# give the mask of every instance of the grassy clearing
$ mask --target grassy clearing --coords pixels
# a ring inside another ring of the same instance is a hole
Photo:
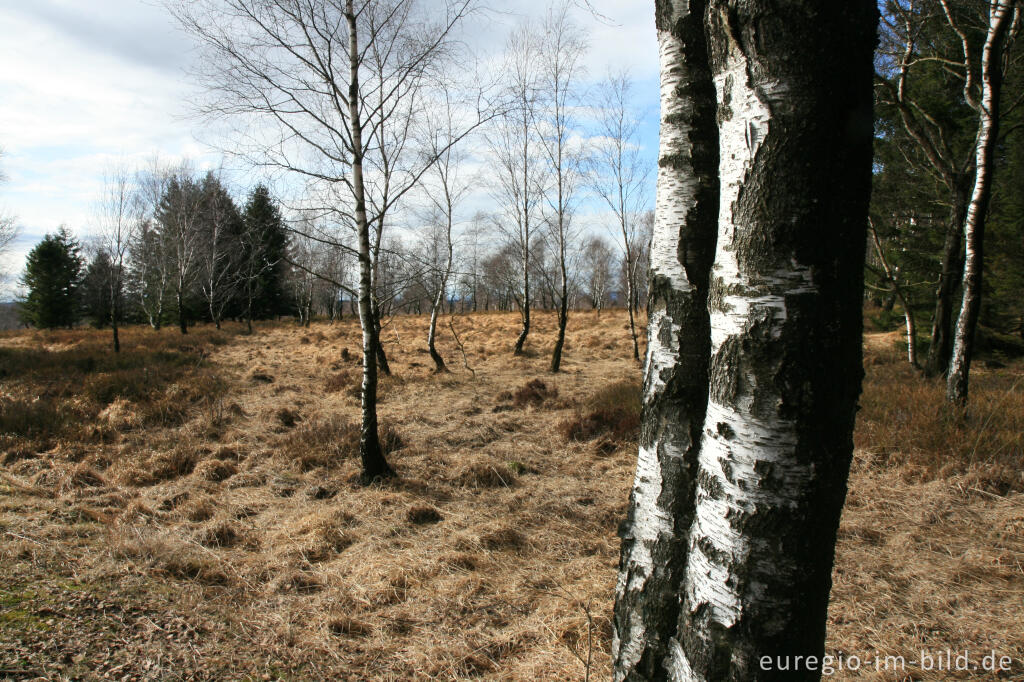
[[[54,420],[2,408],[0,419],[50,431],[7,430],[0,476],[0,569],[7,578],[0,600],[0,668],[48,677],[171,679],[582,679],[589,654],[594,678],[609,676],[610,614],[618,556],[617,524],[624,518],[635,459],[640,375],[630,356],[628,322],[623,312],[572,316],[562,374],[545,371],[556,325],[554,315],[538,315],[525,358],[510,355],[519,318],[500,314],[459,315],[454,322],[475,373],[468,372],[445,324],[438,344],[453,373],[435,376],[425,351],[426,319],[398,318],[385,329],[384,340],[395,374],[382,381],[380,414],[389,458],[401,477],[381,487],[358,487],[358,327],[354,321],[303,329],[276,324],[249,336],[198,329],[184,339],[172,331],[128,330],[125,360],[105,358],[106,335],[91,331],[2,337],[0,350],[24,352],[31,368],[9,360],[0,392]],[[1019,608],[1024,591],[1024,497],[1020,483],[1021,365],[981,369],[974,380],[972,413],[948,422],[941,411],[941,388],[908,373],[893,339],[874,336],[871,344],[849,499],[840,531],[828,647],[831,652],[915,655],[920,650],[1003,651],[1017,661],[1013,676],[1024,674]],[[866,671],[836,675],[837,679],[899,680],[904,676]],[[947,674],[913,672],[914,680],[946,680]],[[61,375],[61,352],[73,370]]]

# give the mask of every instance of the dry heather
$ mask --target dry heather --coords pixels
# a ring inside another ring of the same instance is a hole
[[[0,437],[4,449],[0,484],[0,676],[95,679],[583,679],[588,658],[593,678],[609,676],[610,614],[618,555],[617,524],[624,518],[635,456],[639,368],[630,360],[626,317],[619,311],[572,315],[561,375],[546,373],[555,316],[539,314],[524,357],[511,357],[518,317],[495,314],[456,316],[454,324],[466,348],[465,363],[445,324],[439,347],[453,373],[435,376],[425,348],[425,319],[397,318],[383,334],[395,375],[382,380],[380,415],[389,456],[401,478],[374,488],[356,486],[359,328],[353,320],[306,329],[272,324],[253,335],[199,330],[184,340],[173,331],[129,330],[122,359],[110,360],[102,333],[12,334],[0,338]],[[973,414],[945,419],[939,387],[906,373],[892,340],[871,348],[849,502],[841,526],[828,648],[835,653],[917,655],[918,650],[996,651],[1016,659],[1011,678],[1024,676],[1024,635],[1019,621],[1024,582],[1024,484],[1020,468],[1024,411],[1019,367],[978,371]],[[945,680],[951,674],[908,670],[904,674],[843,671],[836,679]],[[964,678],[993,680],[974,670]]]

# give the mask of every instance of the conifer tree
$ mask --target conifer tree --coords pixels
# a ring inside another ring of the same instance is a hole
[[[243,289],[250,294],[251,303],[243,301],[248,318],[267,318],[288,313],[290,309],[286,286],[286,263],[285,258],[288,242],[281,214],[265,185],[260,184],[251,193],[244,211],[244,218],[246,238],[242,240],[242,262],[249,265],[248,277],[255,279],[243,285]]]
[[[48,329],[60,327],[72,327],[79,318],[78,291],[81,280],[83,264],[79,243],[63,225],[56,233],[46,235],[28,254],[25,271],[19,282],[28,289],[26,296],[20,303],[20,315],[24,322],[38,328]]]

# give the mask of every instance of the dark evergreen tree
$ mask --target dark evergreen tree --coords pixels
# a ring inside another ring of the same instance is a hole
[[[20,314],[22,321],[38,328],[72,327],[79,318],[78,294],[83,264],[79,244],[64,226],[55,233],[46,235],[28,254],[25,271],[19,282],[28,289],[26,296],[20,303]]]
[[[287,266],[285,258],[288,246],[288,241],[280,211],[265,185],[260,184],[251,192],[244,211],[244,230],[247,237],[242,240],[241,261],[248,264],[249,276],[256,279],[246,286],[252,291],[251,310],[244,311],[247,317],[261,319],[287,314],[292,310],[286,288]]]
[[[211,172],[204,179],[202,185],[205,196],[202,217],[200,223],[199,287],[203,302],[203,315],[219,329],[222,320],[226,314],[239,313],[241,308],[237,303],[242,282],[244,234],[245,228],[241,212],[232,197],[219,178]]]

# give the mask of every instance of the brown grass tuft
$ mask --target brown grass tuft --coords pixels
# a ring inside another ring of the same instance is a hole
[[[281,443],[279,451],[284,458],[293,463],[300,471],[305,472],[318,467],[328,467],[337,466],[341,461],[358,456],[360,430],[358,425],[347,421],[339,417],[333,417],[326,419],[317,419],[304,422],[302,426],[290,432]]]
[[[194,468],[194,474],[201,479],[212,482],[220,482],[229,478],[237,473],[237,468],[232,462],[213,459],[201,462]]]
[[[83,462],[81,462],[72,467],[68,472],[61,485],[62,490],[66,491],[84,488],[90,488],[101,487],[106,485],[104,478],[90,466]]]
[[[313,573],[295,570],[284,572],[273,580],[268,586],[268,591],[274,594],[294,593],[303,594],[309,594],[320,590],[323,586],[322,581]]]
[[[285,429],[290,429],[295,427],[298,422],[302,421],[302,417],[294,409],[286,408],[281,408],[276,412],[275,416],[280,425]]]
[[[373,633],[373,627],[364,622],[345,615],[341,615],[329,619],[326,624],[329,632],[334,635],[345,635],[351,637],[363,637]]]
[[[545,383],[539,379],[533,379],[522,386],[513,393],[512,398],[513,406],[520,407],[532,406],[537,407],[558,396],[558,389],[553,386],[549,388]]]
[[[641,412],[640,397],[640,384],[636,381],[620,381],[605,386],[588,398],[585,410],[562,422],[557,427],[565,440],[576,441],[589,441],[604,435],[603,441],[600,446],[603,454],[610,454],[608,446],[614,449],[615,443],[635,442],[639,434]]]
[[[192,499],[183,505],[179,502],[174,502],[173,497],[169,509],[177,509],[179,514],[184,518],[192,522],[204,522],[214,517],[217,511],[216,500],[210,496],[204,494],[204,496]]]
[[[337,393],[351,388],[355,383],[350,373],[342,371],[329,376],[325,382],[324,390],[328,393]]]
[[[424,525],[437,523],[443,520],[443,516],[436,508],[427,506],[415,506],[408,509],[406,513],[406,517],[409,522],[415,525]]]
[[[249,380],[254,383],[274,383],[274,378],[268,371],[263,368],[253,368],[249,374]]]
[[[232,547],[240,541],[242,534],[236,524],[230,521],[223,520],[217,521],[205,526],[195,533],[195,541],[206,547],[223,548]]]
[[[510,487],[516,485],[516,477],[512,470],[502,464],[495,464],[484,462],[473,462],[456,471],[455,482],[460,486],[470,488],[487,488]]]
[[[480,535],[480,543],[483,548],[490,551],[511,550],[519,550],[526,546],[527,542],[526,537],[520,532],[511,528],[504,528]]]

